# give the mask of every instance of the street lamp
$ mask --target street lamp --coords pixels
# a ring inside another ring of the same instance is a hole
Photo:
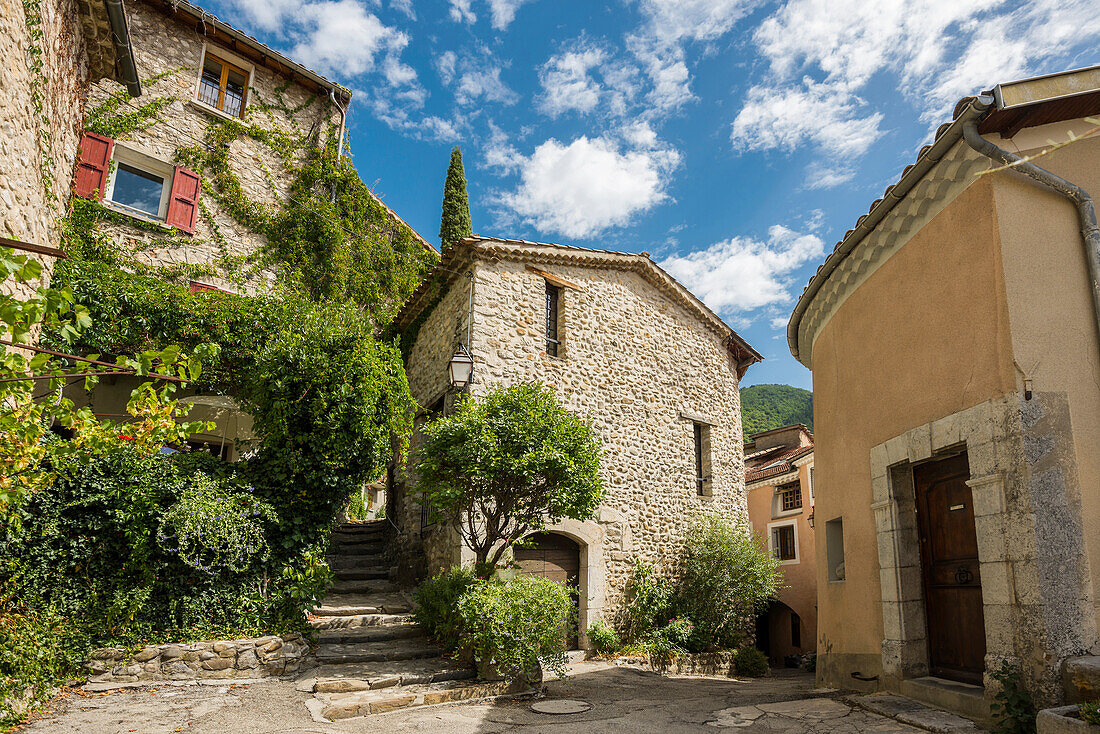
[[[474,364],[474,360],[465,346],[460,342],[458,348],[449,363],[450,382],[452,386],[461,390],[469,383],[471,378]]]

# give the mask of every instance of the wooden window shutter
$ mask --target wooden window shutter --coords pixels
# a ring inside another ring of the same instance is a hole
[[[182,166],[177,166],[173,175],[171,194],[166,217],[166,223],[188,233],[194,233],[197,218],[199,197],[201,193],[201,176]]]
[[[110,162],[114,143],[113,139],[93,133],[84,133],[79,145],[78,156],[74,186],[74,192],[80,197],[98,200],[102,199],[106,185]]]

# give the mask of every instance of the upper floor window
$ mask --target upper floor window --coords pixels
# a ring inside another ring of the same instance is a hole
[[[198,90],[198,100],[203,103],[233,117],[241,117],[244,111],[249,73],[246,69],[242,68],[208,52],[205,55]]]
[[[552,356],[559,356],[560,343],[559,336],[559,326],[561,291],[560,287],[546,281],[546,311],[545,315],[546,353]]]
[[[797,482],[781,486],[776,490],[780,497],[779,508],[781,512],[788,512],[802,508],[802,497],[800,484]]]
[[[711,462],[710,449],[710,426],[700,422],[693,422],[695,483],[698,496],[710,496],[712,492]]]

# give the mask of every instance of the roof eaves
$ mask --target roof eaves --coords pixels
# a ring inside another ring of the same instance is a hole
[[[898,182],[888,187],[881,198],[872,203],[868,213],[858,219],[854,228],[848,231],[811,278],[800,296],[787,326],[787,338],[791,354],[805,366],[810,367],[811,357],[809,349],[803,350],[799,342],[799,330],[804,313],[824,283],[839,265],[882,220],[924,177],[961,138],[964,125],[968,122],[980,120],[994,106],[994,99],[987,97],[965,97],[956,106],[953,121],[940,126],[932,144],[922,147],[915,162],[905,168]]]

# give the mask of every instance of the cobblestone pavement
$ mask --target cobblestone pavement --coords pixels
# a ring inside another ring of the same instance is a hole
[[[813,692],[811,676],[784,672],[769,678],[743,681],[719,678],[665,677],[637,669],[590,662],[574,665],[569,679],[547,683],[547,699],[578,699],[593,705],[584,713],[564,715],[540,714],[530,710],[531,700],[511,700],[488,703],[452,704],[399,711],[328,724],[313,721],[303,705],[309,694],[295,690],[293,681],[265,681],[246,686],[201,686],[128,689],[104,695],[71,695],[54,703],[51,712],[25,729],[26,734],[94,733],[99,734],[342,734],[354,732],[427,732],[431,734],[570,733],[654,732],[659,734],[741,732],[749,734],[788,732],[792,734],[870,732],[885,734],[915,734],[922,731]]]

